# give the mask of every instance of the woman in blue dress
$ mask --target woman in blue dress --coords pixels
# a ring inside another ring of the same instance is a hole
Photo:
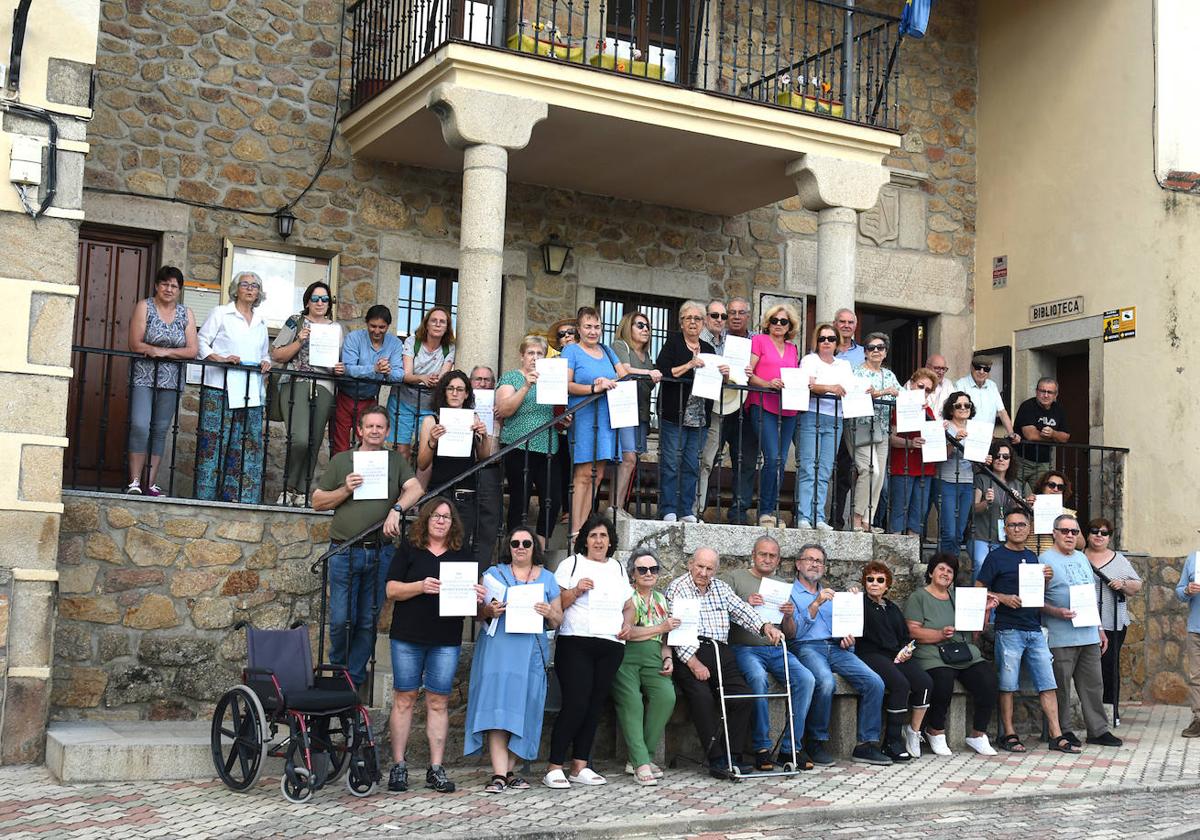
[[[577,411],[571,426],[572,453],[574,466],[572,510],[570,532],[572,541],[591,511],[605,471],[603,462],[619,461],[622,455],[618,432],[611,428],[607,400],[601,399]],[[628,375],[628,369],[610,348],[600,343],[601,325],[599,313],[593,307],[582,307],[577,314],[578,342],[565,346],[561,354],[568,363],[568,407],[574,406],[595,394],[614,389],[618,380]]]
[[[517,759],[535,760],[541,740],[550,649],[545,633],[508,633],[505,612],[507,597],[499,591],[526,584],[543,584],[545,599],[533,606],[549,628],[557,628],[563,619],[558,585],[553,574],[544,569],[542,549],[531,528],[519,525],[511,531],[497,565],[488,569],[483,579],[489,594],[479,609],[479,618],[485,622],[477,639],[470,677],[464,751],[465,756],[478,753],[486,743],[493,771],[492,779],[484,788],[485,794],[529,790],[530,784],[513,772]]]

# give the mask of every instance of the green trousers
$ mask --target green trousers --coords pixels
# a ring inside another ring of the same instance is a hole
[[[285,444],[288,449],[285,481],[287,488],[304,493],[311,489],[309,485],[316,467],[320,448],[334,405],[334,395],[326,388],[315,385],[309,380],[291,379],[280,388],[280,402],[286,423]]]
[[[677,700],[672,679],[659,673],[663,666],[661,641],[653,639],[626,643],[623,661],[616,675],[611,692],[620,726],[628,748],[629,762],[635,767],[650,763],[652,750],[657,746]]]

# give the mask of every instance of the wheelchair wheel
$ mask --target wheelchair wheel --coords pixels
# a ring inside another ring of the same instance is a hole
[[[218,702],[213,715],[210,742],[212,757],[217,774],[226,786],[235,791],[245,791],[255,783],[261,771],[269,746],[266,736],[266,717],[259,699],[252,689],[244,685],[238,685],[226,692]]]
[[[309,771],[303,767],[296,767],[285,771],[280,780],[280,786],[281,792],[285,799],[294,804],[304,803],[311,799],[315,791],[311,783]]]
[[[376,790],[380,777],[376,748],[364,738],[360,740],[358,746],[348,762],[348,772],[345,779],[346,788],[353,795],[360,798],[369,796]]]

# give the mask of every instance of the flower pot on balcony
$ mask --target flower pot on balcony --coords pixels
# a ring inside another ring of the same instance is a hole
[[[661,64],[650,64],[644,61],[616,57],[610,54],[602,53],[593,55],[589,59],[589,63],[593,66],[608,70],[631,75],[637,77],[645,77],[662,80],[664,71]]]
[[[790,90],[779,90],[776,96],[777,103],[785,106],[818,114],[830,115],[836,117],[844,117],[844,107],[841,101],[823,98],[811,95],[798,93]]]
[[[572,46],[566,43],[541,37],[535,38],[530,35],[513,34],[508,38],[507,43],[509,49],[517,52],[540,55],[559,59],[573,63],[583,63],[584,50],[582,46]]]

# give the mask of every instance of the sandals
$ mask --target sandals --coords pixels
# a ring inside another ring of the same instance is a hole
[[[643,767],[638,768],[634,775],[637,783],[643,786],[654,786],[658,784],[658,780],[654,775],[652,770],[649,765],[643,765]]]
[[[530,783],[521,777],[510,771],[505,779],[507,789],[511,791],[528,791],[531,787]],[[494,776],[493,779],[498,778]]]
[[[505,777],[498,775],[493,775],[490,782],[484,787],[483,792],[486,794],[500,794],[505,792],[508,786]]]
[[[1007,752],[1023,754],[1029,752],[1015,733],[1011,733],[1000,739],[996,745]]]
[[[1069,754],[1081,754],[1081,749],[1070,742],[1070,739],[1061,735],[1056,738],[1052,739],[1049,744],[1049,749]]]

